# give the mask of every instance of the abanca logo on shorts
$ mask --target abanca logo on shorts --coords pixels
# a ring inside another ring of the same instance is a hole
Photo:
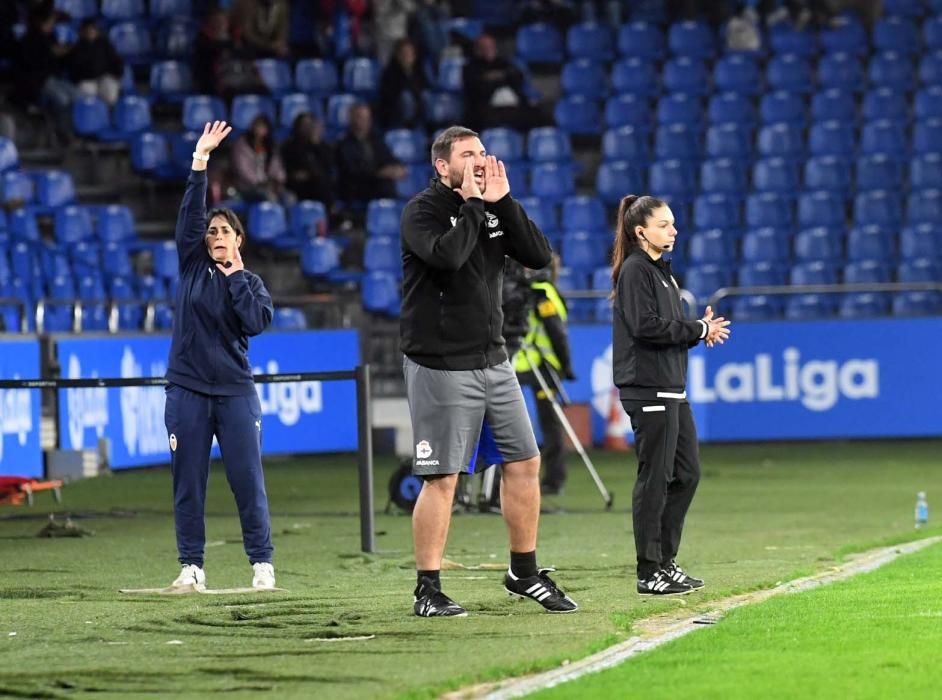
[[[439,460],[435,459],[428,459],[434,451],[427,440],[423,440],[416,444],[416,466],[439,466]]]

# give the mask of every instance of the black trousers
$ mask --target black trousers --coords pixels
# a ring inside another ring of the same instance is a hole
[[[566,480],[567,473],[564,446],[564,439],[563,428],[553,408],[552,399],[543,392],[533,373],[529,372],[518,373],[518,377],[522,384],[529,385],[533,391],[536,402],[537,417],[542,434],[543,440],[541,455],[541,462],[543,466],[542,484],[554,490],[558,490],[562,488]]]
[[[676,557],[679,547],[685,518],[699,482],[700,470],[697,433],[689,403],[685,401],[645,401],[623,400],[622,404],[630,417],[635,436],[635,448],[638,459],[638,472],[633,494],[632,506],[633,526],[637,557],[637,571],[639,578],[648,578]]]

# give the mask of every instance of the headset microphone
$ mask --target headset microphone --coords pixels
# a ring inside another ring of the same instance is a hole
[[[655,244],[647,239],[643,232],[638,234],[650,245],[662,252],[671,252],[670,243],[662,246]]]

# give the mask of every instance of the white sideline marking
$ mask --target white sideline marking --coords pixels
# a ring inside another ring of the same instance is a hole
[[[132,594],[188,595],[190,594],[211,595],[238,594],[256,593],[263,594],[275,591],[286,591],[286,589],[276,587],[272,588],[257,589],[252,587],[221,589],[199,589],[191,585],[174,587],[131,589],[119,589],[119,593]]]
[[[472,698],[483,698],[487,700],[505,700],[524,696],[542,689],[550,688],[617,665],[632,657],[655,648],[703,627],[704,612],[699,612],[685,618],[659,626],[657,632],[636,636],[593,655],[554,669],[535,675],[509,679],[496,683],[476,686],[447,694],[446,698],[468,700]],[[782,593],[797,593],[846,579],[858,574],[872,571],[904,555],[915,552],[942,541],[942,535],[882,548],[856,555],[853,560],[820,573],[780,584],[770,589],[765,589],[711,602],[714,607],[708,614],[713,617],[735,608],[762,601]]]

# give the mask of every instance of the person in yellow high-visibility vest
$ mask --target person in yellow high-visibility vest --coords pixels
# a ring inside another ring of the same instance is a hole
[[[568,312],[565,301],[555,286],[559,261],[555,255],[553,262],[545,268],[530,273],[530,286],[533,294],[527,332],[523,340],[522,347],[514,356],[514,368],[521,384],[529,384],[535,395],[538,421],[543,435],[542,461],[545,468],[541,483],[541,490],[544,495],[557,495],[561,492],[566,479],[566,467],[563,430],[552,404],[553,398],[542,390],[531,368],[537,367],[552,392],[561,379],[572,380],[576,378],[572,369],[567,327]]]

